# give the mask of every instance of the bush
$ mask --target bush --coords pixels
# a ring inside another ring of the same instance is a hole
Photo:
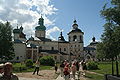
[[[40,63],[41,65],[54,66],[55,62],[53,58],[54,57],[48,56],[42,56],[44,57],[40,58]]]
[[[97,63],[96,63],[93,61],[89,61],[87,65],[87,69],[90,70],[94,70],[98,69],[98,67]]]
[[[30,67],[30,69],[33,65],[33,63],[31,59],[27,59],[26,62],[26,67]]]

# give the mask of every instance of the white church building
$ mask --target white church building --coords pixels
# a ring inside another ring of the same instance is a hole
[[[14,60],[17,61],[23,61],[27,59],[32,59],[34,61],[38,59],[39,57],[46,56],[52,56],[54,59],[55,60],[59,62],[65,60],[71,60],[76,59],[80,60],[84,59],[84,53],[85,55],[84,46],[83,36],[84,34],[81,29],[79,29],[78,25],[76,20],[74,20],[71,28],[72,28],[70,32],[68,34],[68,41],[65,40],[63,34],[62,36],[62,32],[61,31],[59,38],[58,36],[58,41],[54,41],[50,39],[46,38],[46,27],[44,25],[44,20],[41,15],[41,18],[39,18],[38,24],[35,28],[35,37],[33,37],[31,36],[27,41],[25,34],[23,33],[23,29],[22,25],[21,27],[13,30],[14,36],[14,46],[15,56]]]

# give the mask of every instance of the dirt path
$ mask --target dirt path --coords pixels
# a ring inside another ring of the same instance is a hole
[[[39,70],[39,75],[35,74],[36,75],[32,75],[33,72],[28,72],[24,73],[26,72],[22,73],[17,73],[15,74],[19,77],[30,78],[42,79],[49,80],[54,80],[56,76],[55,72],[53,71],[55,70],[41,70],[40,72]]]

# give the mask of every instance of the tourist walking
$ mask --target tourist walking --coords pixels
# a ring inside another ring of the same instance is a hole
[[[39,72],[40,63],[38,59],[35,64],[35,69],[33,73],[33,76],[37,70],[37,76]]]
[[[63,71],[65,64],[64,66],[64,61],[62,61],[60,65],[60,69],[61,77],[63,77],[64,73],[63,75]]]
[[[63,71],[65,80],[70,80],[70,73],[71,69],[70,71],[70,66],[68,62],[65,66]]]
[[[55,73],[57,73],[58,67],[56,62],[55,65]]]
[[[73,77],[74,80],[75,80],[75,75],[77,70],[76,65],[75,61],[74,63],[73,61],[71,68],[72,73]]]
[[[19,80],[17,76],[16,75],[12,73],[12,69],[13,69],[12,63],[8,62],[4,64],[4,71],[1,77],[0,76],[0,80]]]
[[[80,64],[82,64],[83,75],[84,77],[87,69],[86,62],[84,61]]]

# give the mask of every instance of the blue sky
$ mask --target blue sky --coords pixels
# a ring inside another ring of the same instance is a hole
[[[107,1],[105,0],[52,0],[53,2],[51,3],[55,5],[54,6],[58,9],[56,16],[56,19],[55,24],[61,29],[63,29],[63,32],[66,40],[68,38],[67,35],[67,34],[70,30],[72,28],[71,25],[73,24],[73,20],[76,19],[80,29],[84,32],[84,44],[87,45],[90,43],[92,37],[94,36],[97,38],[95,39],[100,41],[100,38],[103,31],[103,26],[105,22],[101,16],[100,15],[100,10],[102,10],[102,8]],[[54,36],[58,36],[58,34],[54,34]]]
[[[6,22],[7,19],[11,24],[13,26],[13,30],[15,27],[16,29],[17,23],[19,27],[22,25],[24,29],[24,33],[25,33],[27,38],[28,38],[32,35],[34,38],[35,34],[35,28],[38,24],[38,20],[41,16],[41,13],[44,19],[46,28],[47,28],[46,33],[46,37],[51,39],[54,40],[58,40],[61,30],[63,31],[63,34],[66,40],[68,40],[68,36],[67,33],[72,29],[72,25],[75,18],[76,19],[80,29],[84,32],[84,46],[87,46],[90,42],[93,36],[97,37],[96,38],[96,40],[100,41],[100,38],[103,31],[103,26],[105,22],[105,21],[100,15],[100,11],[106,2],[110,2],[110,0],[0,0],[0,21],[2,22]]]

